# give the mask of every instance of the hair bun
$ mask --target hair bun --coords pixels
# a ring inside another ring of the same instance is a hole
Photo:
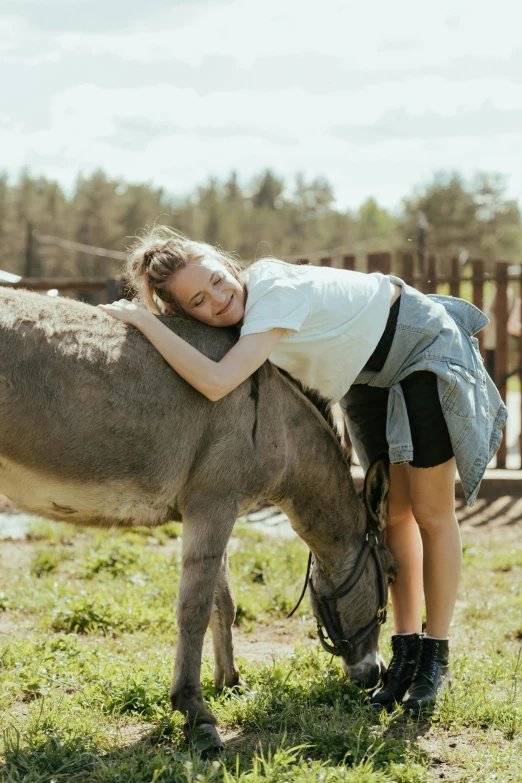
[[[143,257],[143,263],[145,267],[148,267],[154,258],[154,257],[156,253],[156,248],[150,248],[144,252]]]

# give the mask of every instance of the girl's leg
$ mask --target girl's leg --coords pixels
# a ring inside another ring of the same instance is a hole
[[[391,591],[395,628],[396,634],[419,633],[421,629],[422,605],[422,543],[417,525],[412,512],[409,494],[409,474],[410,468],[409,464],[395,465],[390,466],[390,487],[388,499],[388,517],[385,534],[386,544],[396,559],[398,572]],[[377,455],[389,449],[386,437],[388,390],[364,385],[353,385],[341,401],[341,405],[351,441],[354,445],[362,465],[367,467]]]
[[[411,684],[417,661],[421,627],[422,605],[422,544],[418,526],[413,516],[409,496],[409,465],[390,465],[390,489],[388,501],[388,517],[385,534],[387,546],[393,554],[397,563],[398,571],[394,584],[390,588],[392,600],[395,631],[391,641],[393,654],[382,683],[371,695],[370,702],[375,708],[390,708],[402,699]]]
[[[448,634],[456,599],[461,566],[461,548],[460,533],[455,514],[454,489],[456,466],[454,457],[433,468],[411,468],[410,483],[410,494],[413,512],[419,526],[423,543],[424,588],[426,607],[426,636],[421,639],[419,655],[412,682],[403,698],[403,704],[407,709],[420,710],[434,705],[440,692],[450,680]]]
[[[390,486],[388,504],[388,518],[386,528],[386,543],[395,558],[398,568],[397,576],[390,589],[392,601],[395,634],[409,634],[421,632],[423,590],[423,547],[418,525],[413,514],[410,499],[409,464],[395,465],[391,464],[390,469]]]
[[[410,468],[410,495],[413,513],[420,530],[423,546],[423,563],[424,591],[426,606],[426,635],[441,638],[447,637],[456,600],[461,567],[461,545],[460,532],[455,513],[455,480],[456,468],[455,457],[433,468]]]
[[[398,568],[396,579],[390,588],[392,600],[395,634],[420,633],[422,620],[422,543],[418,526],[412,511],[410,500],[410,465],[390,465],[390,492],[388,498],[388,520],[386,526],[386,545],[395,558]]]

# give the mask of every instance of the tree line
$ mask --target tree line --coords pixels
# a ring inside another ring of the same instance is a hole
[[[384,250],[416,252],[421,234],[427,251],[439,254],[442,259],[453,257],[519,262],[522,257],[521,211],[517,202],[506,197],[506,183],[500,175],[482,172],[468,182],[455,172],[441,172],[405,197],[399,214],[382,208],[372,196],[356,209],[337,210],[334,191],[327,179],[319,177],[308,181],[301,174],[290,184],[270,170],[263,171],[247,185],[240,185],[235,171],[224,181],[211,178],[184,197],[170,194],[164,188],[145,183],[134,184],[110,178],[101,169],[88,176],[79,176],[71,193],[67,193],[56,181],[22,172],[15,182],[0,174],[0,270],[28,276],[91,275],[113,276],[120,270],[122,262],[39,242],[38,235],[50,235],[89,245],[123,251],[129,238],[139,229],[154,222],[165,223],[194,238],[216,244],[248,261],[271,254],[284,258],[302,257],[328,248],[343,248],[346,253]]]

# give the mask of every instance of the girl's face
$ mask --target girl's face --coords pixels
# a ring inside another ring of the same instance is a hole
[[[245,293],[242,285],[233,275],[228,268],[217,260],[209,257],[198,261],[191,262],[174,274],[170,286],[170,292],[174,297],[184,313],[211,326],[224,327],[235,325],[244,317]]]

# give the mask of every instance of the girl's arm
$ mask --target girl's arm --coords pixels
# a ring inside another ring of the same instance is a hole
[[[286,330],[279,328],[242,337],[219,362],[211,360],[173,332],[142,306],[123,301],[110,305],[100,305],[99,307],[117,319],[136,326],[154,346],[168,363],[182,378],[212,401],[217,401],[234,389],[250,376],[265,362]]]

